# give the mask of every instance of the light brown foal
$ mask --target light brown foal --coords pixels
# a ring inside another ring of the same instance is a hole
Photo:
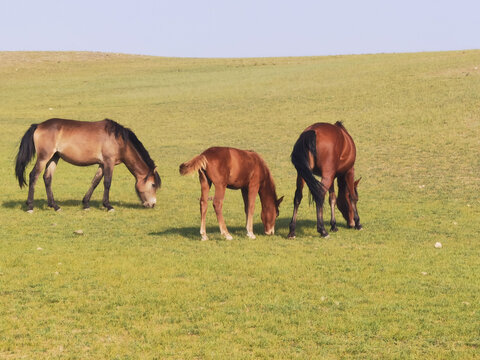
[[[246,216],[246,226],[248,238],[256,239],[253,230],[253,218],[256,195],[259,194],[262,206],[261,219],[264,226],[264,230],[267,235],[274,234],[275,221],[279,213],[279,206],[284,196],[277,200],[274,181],[270,172],[265,162],[257,153],[228,147],[212,147],[187,162],[181,164],[179,170],[182,176],[198,170],[201,187],[200,209],[201,215],[200,233],[203,240],[209,240],[206,231],[206,216],[208,195],[212,182],[215,186],[215,194],[213,202],[221,234],[228,240],[233,239],[226,226],[222,211],[223,204],[226,188],[233,189],[241,189],[244,202],[244,208]]]

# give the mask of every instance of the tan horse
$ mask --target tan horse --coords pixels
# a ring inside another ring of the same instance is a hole
[[[201,222],[200,233],[203,240],[208,240],[206,232],[206,216],[208,195],[212,182],[215,186],[215,194],[213,203],[221,233],[227,240],[233,239],[226,227],[222,212],[223,202],[226,188],[233,189],[241,189],[244,202],[244,208],[246,216],[246,222],[247,236],[254,239],[253,226],[253,217],[256,195],[259,194],[262,206],[261,219],[264,225],[264,230],[267,235],[274,234],[275,221],[279,214],[279,206],[284,196],[277,200],[274,181],[265,161],[255,152],[226,147],[212,147],[187,162],[181,164],[179,170],[182,176],[198,170],[201,187],[200,209],[201,215]]]
[[[295,144],[291,156],[291,160],[297,171],[297,186],[294,198],[294,209],[290,227],[289,238],[295,238],[296,221],[298,208],[302,199],[302,191],[306,181],[316,204],[317,216],[317,231],[324,237],[328,236],[323,220],[323,205],[325,194],[329,190],[329,201],[331,209],[331,231],[337,231],[334,209],[337,201],[334,191],[334,181],[336,177],[339,188],[338,206],[349,227],[362,228],[357,209],[358,194],[357,187],[359,180],[354,181],[354,165],[356,157],[356,148],[353,140],[341,122],[336,122],[335,124],[317,123],[306,128]],[[314,178],[314,174],[322,177],[321,182]]]
[[[161,180],[154,163],[143,145],[132,131],[113,121],[108,119],[96,122],[85,122],[73,120],[57,119],[51,119],[39,124],[33,124],[22,138],[16,160],[15,172],[21,188],[26,185],[25,174],[25,169],[36,153],[37,159],[34,167],[29,176],[29,189],[27,201],[27,211],[33,213],[34,188],[40,174],[45,169],[43,176],[47,194],[48,206],[56,210],[60,210],[54,199],[51,187],[53,173],[60,158],[74,165],[83,166],[98,164],[99,166],[91,185],[82,201],[85,209],[89,208],[89,202],[93,192],[104,176],[104,187],[103,204],[109,211],[114,210],[109,201],[109,194],[114,166],[123,162],[136,179],[135,189],[144,207],[153,207],[156,202],[156,191],[161,185]]]

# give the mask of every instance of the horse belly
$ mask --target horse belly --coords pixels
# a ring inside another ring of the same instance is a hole
[[[242,172],[232,173],[230,175],[227,183],[227,187],[230,189],[240,189],[248,186],[250,178],[250,176],[244,171],[240,171]]]
[[[61,158],[66,161],[72,164],[79,166],[85,166],[102,163],[102,157],[100,149],[96,149],[95,147],[87,146],[80,144],[66,144],[58,147],[58,152]]]
[[[241,188],[242,188],[242,186],[234,185],[227,185],[227,188],[233,190],[237,190]]]

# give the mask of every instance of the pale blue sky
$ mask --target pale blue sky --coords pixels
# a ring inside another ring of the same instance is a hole
[[[328,1],[298,0],[287,1],[279,0],[223,0],[171,0],[167,1],[141,0],[126,1],[122,0],[0,0],[0,50],[62,50],[97,51],[166,56],[191,57],[243,57],[298,56],[397,52],[442,51],[480,48],[480,0],[398,0],[394,1],[364,0],[332,0]]]

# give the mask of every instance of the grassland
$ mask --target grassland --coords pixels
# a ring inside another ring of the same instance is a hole
[[[392,358],[466,359],[480,356],[480,259],[479,255],[480,205],[480,51],[434,53],[295,58],[243,59],[176,59],[94,53],[0,53],[0,358],[11,359],[221,359]],[[83,212],[80,202],[96,170],[92,167],[78,168],[61,161],[53,179],[53,191],[63,211],[56,213],[47,208],[43,182],[37,184],[35,214],[25,213],[26,190],[19,190],[12,171],[19,140],[30,124],[54,117],[93,121],[109,117],[133,129],[156,161],[163,181],[155,210],[142,209],[134,191],[134,180],[123,165],[115,169],[110,198],[117,211],[108,214],[101,206],[101,187],[94,193],[91,211]],[[358,145],[356,176],[361,177],[359,211],[365,231],[348,230],[342,218],[339,232],[321,240],[315,230],[314,211],[306,199],[300,207],[296,240],[286,240],[291,213],[296,175],[288,156],[299,133],[313,122],[342,120]],[[285,195],[274,237],[262,236],[258,202],[255,217],[256,241],[245,237],[243,208],[240,192],[227,191],[224,213],[234,241],[222,240],[211,207],[207,215],[208,242],[199,242],[198,178],[178,176],[178,165],[214,144],[254,149],[263,155],[276,179],[278,196]],[[73,235],[76,229],[83,229],[84,236]],[[444,245],[436,250],[435,241]]]

